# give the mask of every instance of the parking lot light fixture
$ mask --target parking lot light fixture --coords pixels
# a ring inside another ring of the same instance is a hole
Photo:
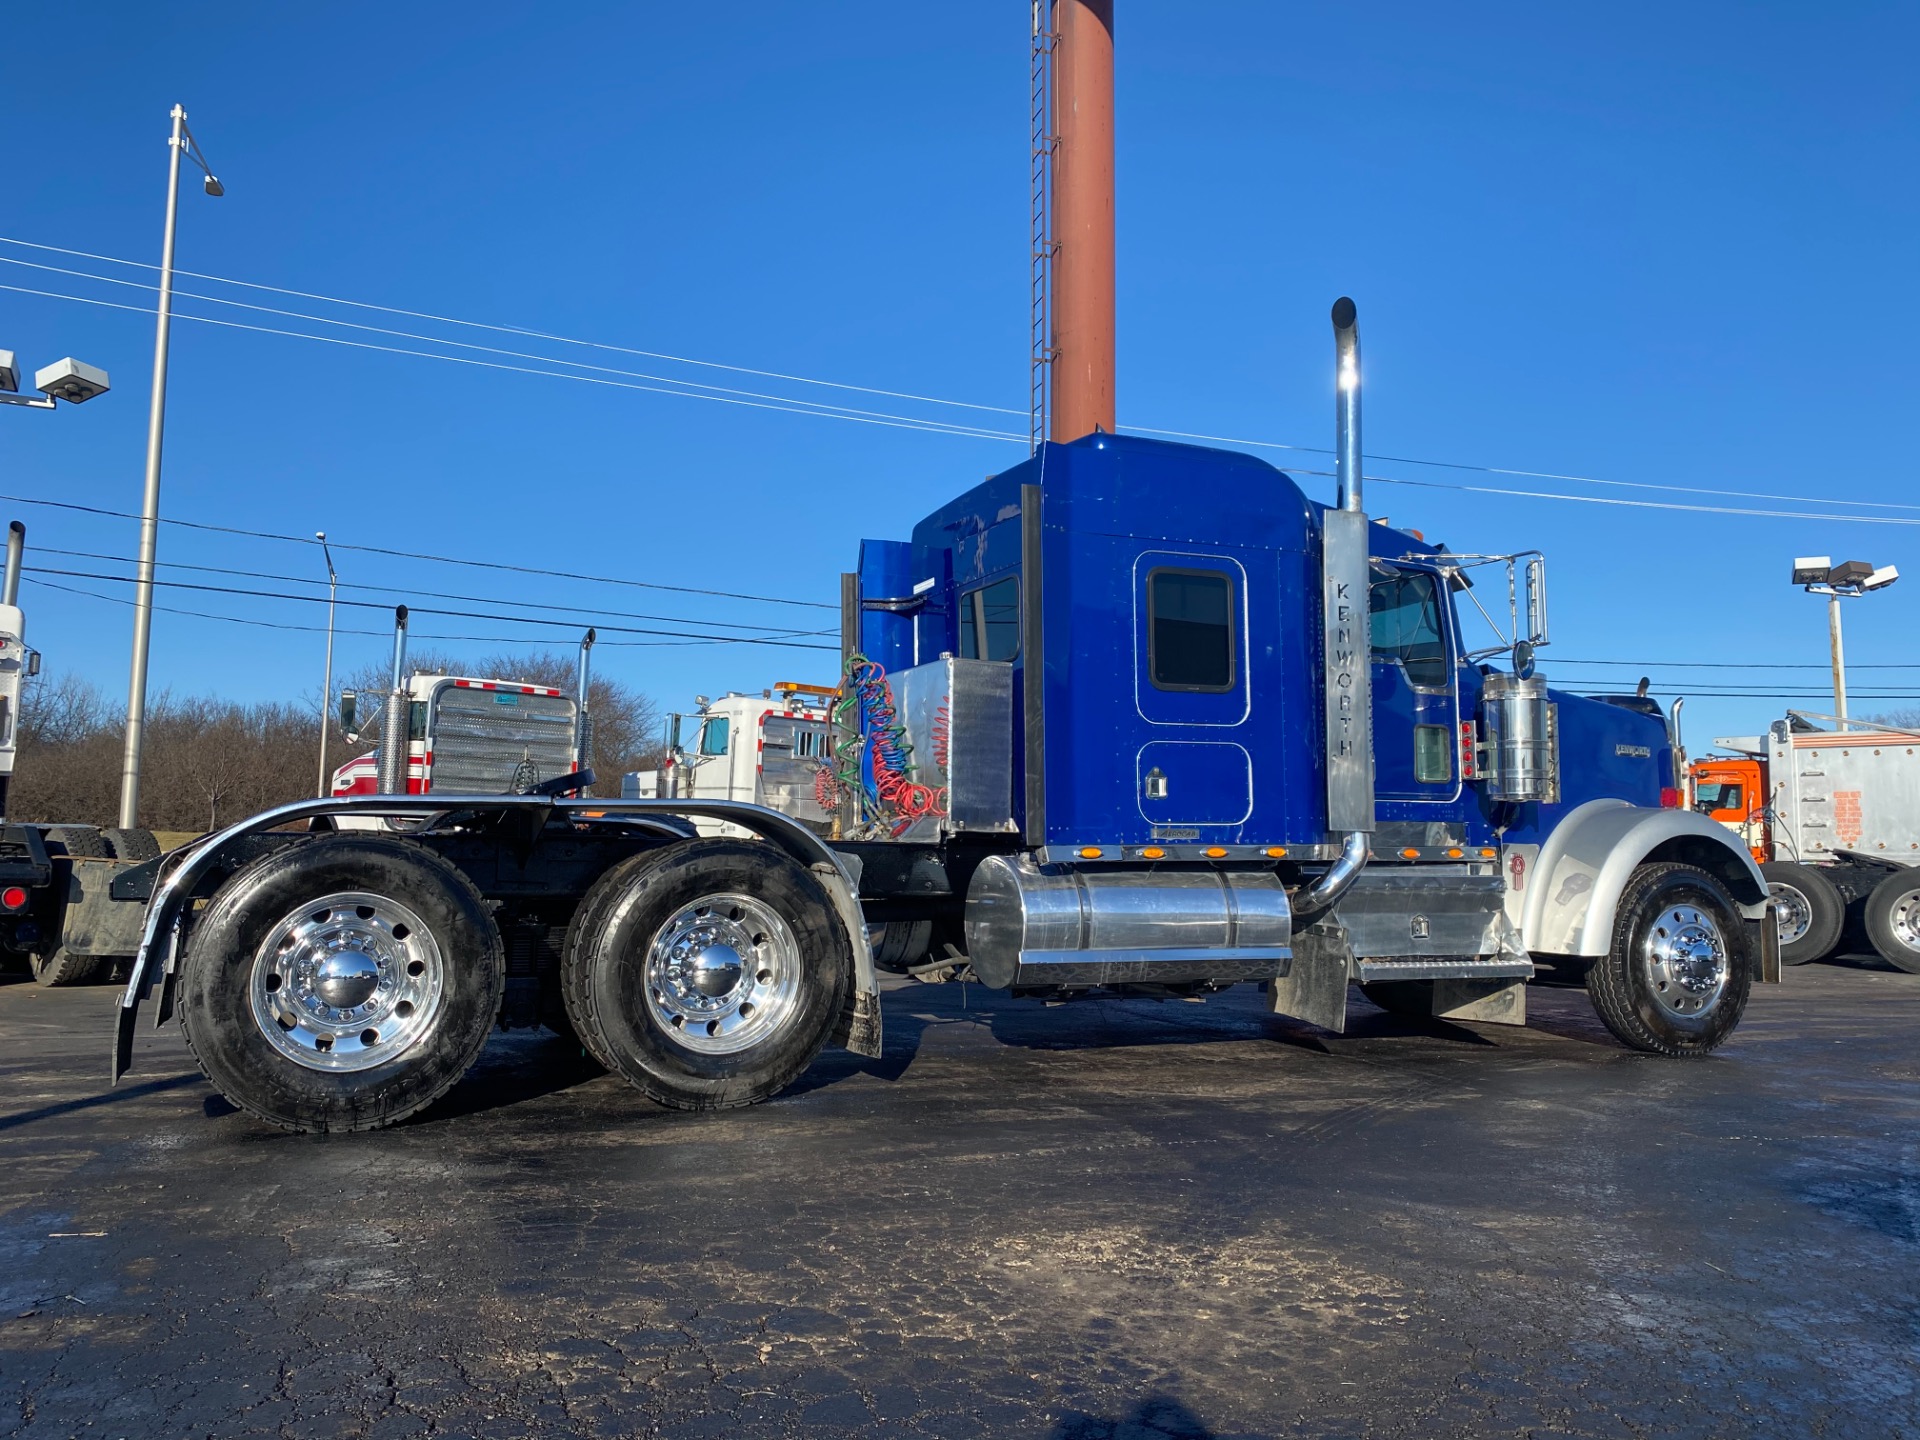
[[[1792,583],[1812,594],[1827,596],[1835,717],[1843,731],[1847,728],[1848,718],[1844,653],[1840,601],[1887,588],[1899,579],[1898,567],[1890,565],[1877,567],[1866,561],[1850,560],[1835,564],[1829,556],[1795,558],[1792,571]]]

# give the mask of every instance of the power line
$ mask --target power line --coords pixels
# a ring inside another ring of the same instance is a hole
[[[839,607],[830,603],[658,583],[505,563],[330,541],[333,549],[388,557],[659,591],[837,611]],[[162,516],[161,524],[210,532],[283,542],[318,549],[318,541],[308,536],[283,534]],[[0,493],[0,501],[53,508],[111,518],[140,519],[135,513],[72,502]]]
[[[490,332],[522,336],[558,344],[572,345],[612,353],[630,354],[677,363],[798,383],[998,414],[1015,415],[1023,413],[1012,407],[995,406],[828,380],[808,376],[702,360],[691,357],[570,337],[519,326],[499,325],[281,287],[200,272],[177,270],[177,274],[237,287]],[[1920,506],[1889,501],[1869,501],[1618,480],[1561,472],[1552,472],[1414,457],[1378,455],[1375,460],[1514,477],[1559,481],[1569,483],[1747,499],[1782,501],[1869,509],[1920,510]],[[827,413],[847,409],[852,416],[871,416],[912,427],[969,434],[976,438],[1023,439],[1009,432],[991,431],[875,412],[850,411],[848,407],[826,407],[792,397],[763,395],[759,392],[731,392],[808,408],[794,413]],[[1121,428],[1138,433],[1311,454],[1332,454],[1327,448],[1152,427],[1128,425]],[[310,320],[319,323],[367,330],[440,344],[490,351],[494,347],[468,346],[462,342],[361,325],[295,311],[285,311],[212,296],[194,296],[212,302]],[[160,268],[150,263],[1,236],[0,243],[151,271]],[[1,256],[8,263],[114,284],[156,288],[136,282]],[[1532,491],[1499,489],[1484,492],[1528,498],[1577,500],[1583,497]],[[523,352],[499,351],[494,352],[582,368],[609,369],[547,356],[524,356]],[[661,380],[668,384],[700,386],[700,383],[613,369],[611,373]],[[1846,519],[1839,516],[1779,516],[1760,511],[1764,518],[1813,518]],[[83,297],[52,296],[87,303],[108,304]],[[1415,484],[1420,483],[1385,477],[1373,477],[1387,483]],[[1709,509],[1705,513],[1744,513],[1748,511]],[[335,337],[296,335],[300,337],[325,341]],[[428,356],[456,361],[462,357]],[[294,334],[269,329],[265,333]],[[717,398],[695,395],[691,398]]]
[[[1025,436],[935,421],[864,414],[825,408],[803,401],[779,403],[737,397],[533,367],[302,332],[174,311],[173,318],[226,328],[292,338],[506,372],[542,376],[619,389],[678,396],[752,408],[846,420],[864,424],[981,439],[1027,442]],[[80,303],[144,315],[157,313],[152,308],[2,283],[0,290]]]
[[[486,323],[326,295],[175,268],[176,274],[238,287],[430,321],[672,362],[694,366],[885,397],[1009,415],[1025,413],[1011,407],[995,406],[829,380],[563,336],[524,327]],[[150,270],[161,268],[150,263],[0,236],[0,243]]]
[[[946,422],[926,421],[911,417],[722,386],[534,353],[483,345],[414,332],[376,326],[176,289],[175,296],[320,324],[519,359],[533,360],[675,386],[804,407],[836,418],[863,417],[967,431],[975,427],[946,426]],[[158,286],[0,255],[0,262],[61,275],[155,292]],[[302,335],[297,338],[333,341],[335,337]],[[84,303],[107,303],[80,297],[54,297],[74,299]],[[266,333],[291,335],[295,333],[270,329]],[[402,350],[395,353],[416,354],[420,352]],[[715,398],[690,394],[688,398]],[[434,358],[456,359],[461,357],[442,356]]]
[[[1569,665],[1617,666],[1652,671],[1667,669],[1736,669],[1740,670],[1781,669],[1829,671],[1830,664],[1770,662],[1643,661],[1631,660],[1575,659],[1542,654],[1543,661]],[[1904,670],[1920,669],[1920,663],[1861,664],[1848,662],[1847,670],[1885,669]]]
[[[273,622],[244,617],[155,604],[152,608],[166,613],[207,620],[284,631],[325,634],[328,627],[284,622]],[[544,638],[474,635],[438,634],[409,630],[416,640],[440,642],[492,644],[514,646],[549,646],[552,642]],[[23,569],[23,578],[39,586],[64,593],[131,608],[136,602],[127,598],[106,595],[44,579],[41,573]],[[669,648],[710,643],[698,640],[632,641],[602,638],[596,642],[596,648],[607,646],[623,648]],[[390,640],[393,632],[336,627],[331,633]]]
[[[1830,522],[1920,526],[1920,517],[1913,518],[1879,515],[1843,515],[1800,512],[1577,495],[1500,487],[1418,480],[1370,474],[1363,477],[1366,482],[1489,495],[1507,498],[1533,498],[1627,508],[1644,508],[1670,512],[1685,512],[1761,518],[1776,518]],[[1287,474],[1333,478],[1333,471],[1289,467]]]
[[[755,408],[975,439],[1027,443],[1027,437],[1009,432],[814,407],[804,408],[811,403],[782,404],[545,369],[268,327],[176,312],[174,318],[228,328],[501,371],[554,378],[621,389],[678,396]],[[1507,498],[1528,498],[1665,511],[1850,523],[1920,526],[1920,519],[1880,515],[1837,515],[1578,495],[1369,475],[1366,481]],[[0,283],[1,290],[143,314],[156,313],[150,308]],[[1331,477],[1332,471],[1290,468],[1292,474]],[[1547,472],[1495,471],[1489,467],[1460,466],[1485,472],[1521,475]],[[1307,451],[1309,447],[1280,446],[1269,442],[1238,442],[1262,446]],[[1844,504],[1872,504],[1842,500]],[[1412,461],[1439,465],[1452,463]]]
[[[693,634],[622,625],[608,624],[599,627],[618,633],[662,636],[679,641],[693,640],[713,644],[755,645],[838,652],[840,647],[788,639]],[[321,604],[330,603],[325,596],[278,592],[155,578],[154,584],[181,590]],[[578,628],[574,622],[554,619],[409,606],[410,613],[528,625]],[[23,566],[23,573],[51,574],[69,578],[132,584],[132,577],[36,566]],[[392,607],[379,602],[343,598],[338,605],[386,612]]]
[[[643,620],[757,632],[783,639],[838,634],[837,630],[797,630],[793,628],[609,610],[598,607],[547,604],[524,600],[514,601],[522,608],[579,614],[590,619],[601,617]],[[162,560],[154,562],[158,566],[244,578],[326,587],[331,583],[317,578]],[[483,604],[500,603],[492,597],[341,581],[337,585],[343,589],[408,596],[413,595]],[[130,564],[138,563],[133,557],[99,552],[80,551],[47,546],[35,546],[36,553]]]

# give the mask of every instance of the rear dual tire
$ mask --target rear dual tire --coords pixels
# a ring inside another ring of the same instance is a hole
[[[48,988],[62,988],[92,983],[106,974],[112,963],[111,956],[79,955],[60,947],[49,953],[34,953],[29,956],[30,971],[35,983]],[[54,826],[45,831],[44,843],[49,856],[89,859],[110,859],[114,856],[106,840],[107,833],[90,826]]]
[[[820,1052],[846,1003],[852,981],[852,953],[822,882],[796,861],[768,845],[733,839],[705,839],[637,856],[603,875],[584,899],[568,937],[562,984],[570,1017],[587,1051],[658,1103],[687,1111],[735,1108],[765,1100],[798,1080]]]
[[[1846,901],[1832,881],[1816,868],[1793,862],[1776,861],[1764,863],[1760,868],[1775,906],[1780,935],[1782,964],[1799,965],[1827,959],[1840,944],[1846,920]]]
[[[1889,963],[1908,973],[1920,974],[1920,869],[1907,869],[1889,875],[1877,884],[1864,903],[1865,928],[1875,950]]]

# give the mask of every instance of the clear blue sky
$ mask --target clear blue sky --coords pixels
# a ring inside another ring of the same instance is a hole
[[[1329,302],[1344,291],[1362,308],[1370,452],[1797,498],[1755,501],[1373,464],[1385,476],[1657,502],[1902,517],[1904,524],[1747,517],[1375,485],[1370,508],[1466,551],[1540,546],[1553,558],[1554,679],[1654,674],[1659,692],[1795,687],[1822,710],[1823,670],[1674,670],[1677,661],[1823,665],[1823,608],[1786,584],[1796,552],[1899,563],[1910,579],[1848,608],[1851,660],[1919,666],[1920,512],[1910,420],[1916,383],[1920,13],[1910,5],[1293,5],[1118,2],[1121,423],[1323,446],[1331,434]],[[228,195],[183,194],[178,264],[220,276],[749,367],[1025,410],[1027,0],[952,5],[747,3],[732,5],[105,6],[77,24],[70,9],[14,6],[0,63],[11,134],[3,236],[152,263],[159,258],[168,107],[182,101]],[[937,502],[1022,455],[1021,444],[809,417],[179,322],[175,328],[163,512],[186,520],[828,602],[861,534],[900,535]],[[0,492],[137,510],[153,330],[150,316],[0,291],[0,344],[35,365],[72,353],[112,372],[112,395],[53,415],[0,410]],[[161,613],[155,621],[155,684],[251,699],[317,692],[321,638]],[[833,626],[829,610],[788,610],[340,553],[345,581],[490,597],[500,606],[577,605],[731,622]],[[228,298],[634,371],[1021,432],[1025,415],[945,409],[217,287]],[[601,666],[674,705],[696,692],[832,677],[827,653],[687,645],[603,649]],[[51,665],[124,690],[130,611],[29,584],[29,635]],[[161,558],[235,570],[319,575],[312,548],[170,528]],[[43,563],[106,573],[124,566],[46,556],[46,547],[131,555],[133,523],[13,505]],[[1786,700],[1695,698],[1690,738],[1758,729]],[[171,591],[162,604],[312,625],[313,605]],[[148,292],[6,264],[0,282],[146,306]],[[182,299],[179,311],[419,349],[435,346]],[[420,616],[421,634],[540,635],[566,643],[571,632]],[[0,245],[0,256],[148,281],[148,272]],[[1853,672],[1855,689],[1920,693],[1919,669]],[[378,658],[384,640],[348,637],[341,668]],[[169,578],[283,590],[289,585],[167,569]]]

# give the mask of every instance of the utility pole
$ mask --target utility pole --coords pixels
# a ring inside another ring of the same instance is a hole
[[[177,104],[173,107],[168,182],[140,538],[134,602],[134,628],[118,825],[129,829],[137,827],[146,701],[166,389],[180,168],[184,154],[205,171],[205,193],[218,197],[224,193],[186,125],[186,111]]]

